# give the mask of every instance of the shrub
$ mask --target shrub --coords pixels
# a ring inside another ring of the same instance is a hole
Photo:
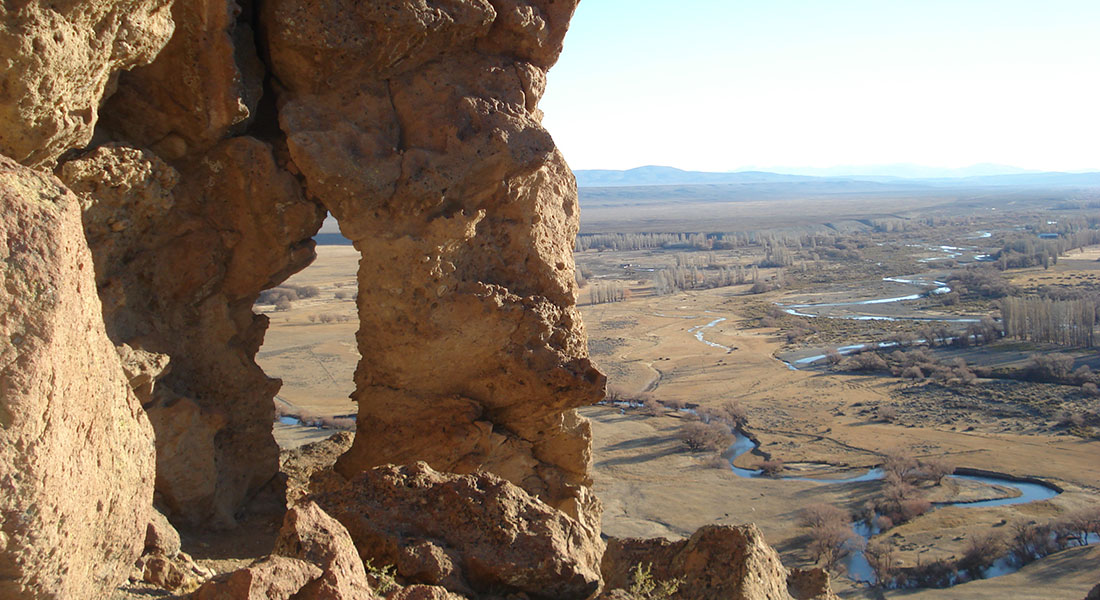
[[[799,511],[799,524],[804,527],[812,528],[823,527],[834,524],[840,524],[847,525],[850,521],[850,515],[845,511],[832,505],[821,503],[810,505]]]
[[[860,371],[867,372],[886,371],[889,367],[885,360],[876,352],[863,352],[849,357],[837,365],[838,368],[849,371]]]
[[[639,564],[631,569],[631,585],[628,591],[631,598],[637,600],[666,600],[673,597],[684,582],[684,578],[679,578],[667,580],[656,580],[651,573],[652,563],[644,565]]]
[[[681,426],[678,435],[682,443],[690,450],[694,452],[711,451],[722,452],[733,443],[734,437],[727,425],[717,422],[690,421]]]
[[[893,449],[884,453],[884,458],[883,469],[888,475],[892,475],[901,481],[906,482],[915,480],[918,472],[918,464],[917,460],[911,457],[907,451],[900,449]]]
[[[380,594],[385,594],[398,587],[395,576],[396,570],[395,566],[391,564],[375,567],[372,563],[372,559],[367,559],[364,563],[365,570],[374,590]]]
[[[873,503],[875,512],[888,518],[892,524],[899,524],[904,523],[930,510],[931,504],[916,487],[898,475],[896,471],[887,470],[881,495]],[[917,470],[904,470],[904,477],[912,477]]]
[[[822,563],[827,570],[834,570],[839,561],[852,552],[860,549],[864,541],[851,527],[848,522],[842,523],[830,523],[810,529],[808,549],[816,562]]]
[[[1013,535],[1010,545],[1010,551],[1017,564],[1026,564],[1050,554],[1059,549],[1055,541],[1056,537],[1052,527],[1048,524],[1040,524],[1033,522],[1025,522],[1021,521],[1012,524]]]
[[[876,408],[876,415],[879,420],[886,422],[893,422],[897,420],[898,416],[898,412],[897,408],[891,405],[881,405]]]
[[[661,403],[651,396],[646,396],[643,401],[642,406],[642,412],[647,416],[655,417],[660,415],[664,411]]]
[[[947,588],[957,581],[957,568],[951,561],[944,559],[938,559],[909,569],[908,579],[917,587]]]
[[[1057,382],[1067,379],[1070,374],[1074,360],[1071,356],[1057,353],[1051,354],[1035,354],[1030,357],[1031,362],[1025,370],[1025,374],[1030,380],[1048,382]]]
[[[351,296],[348,292],[344,291],[339,291],[334,294],[334,298],[341,300],[347,299]]]
[[[984,572],[1003,554],[1005,547],[1003,536],[997,532],[989,532],[976,535],[969,539],[964,549],[962,558],[958,560],[958,568],[966,570],[972,578],[984,578]]]
[[[714,417],[725,422],[732,427],[736,427],[745,424],[747,420],[747,411],[736,401],[733,400],[722,403],[713,413]]]
[[[763,475],[768,476],[776,476],[782,472],[784,468],[784,462],[779,459],[765,460],[760,464],[760,468]]]
[[[274,307],[276,311],[286,311],[291,309],[291,301],[286,297],[280,297],[275,303]]]

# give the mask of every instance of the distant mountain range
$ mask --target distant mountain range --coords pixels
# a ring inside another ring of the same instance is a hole
[[[1036,172],[998,165],[984,164],[960,169],[931,168],[914,165],[888,165],[869,167],[838,167],[827,169],[804,169],[805,173],[776,173],[763,171],[717,172],[688,171],[666,166],[647,166],[626,170],[575,170],[578,186],[586,188],[724,184],[758,184],[821,183],[827,181],[857,181],[887,183],[900,183],[941,187],[1032,186],[1100,186],[1100,173]],[[865,174],[856,174],[861,168]]]

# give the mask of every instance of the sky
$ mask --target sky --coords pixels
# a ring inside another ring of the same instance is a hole
[[[1100,0],[582,0],[574,17],[561,58],[549,74],[547,91],[540,105],[545,113],[544,123],[574,169],[625,169],[645,165],[664,165],[693,170],[724,171],[774,167],[820,167],[906,163],[955,168],[981,163],[995,163],[1037,170],[1100,170]]]

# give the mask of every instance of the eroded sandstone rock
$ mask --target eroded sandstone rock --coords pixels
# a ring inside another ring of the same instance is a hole
[[[172,0],[116,0],[47,2],[43,0],[24,0],[0,3],[0,122],[0,153],[30,166],[49,165],[68,149],[85,145],[91,139],[100,102],[117,71],[149,62],[168,41],[174,30],[169,9]]]
[[[572,247],[578,221],[575,181],[541,122],[537,104],[545,85],[545,70],[556,60],[575,0],[479,0],[354,2],[350,0],[274,0],[263,4],[261,16],[272,70],[278,85],[278,114],[294,166],[303,174],[309,195],[324,203],[364,257],[360,264],[358,306],[361,324],[357,338],[362,358],[355,376],[359,415],[356,441],[337,469],[348,476],[381,464],[426,461],[439,470],[463,473],[490,470],[576,518],[598,538],[599,506],[587,490],[590,428],[572,409],[600,399],[605,379],[588,361],[585,332],[575,305]]]
[[[323,571],[322,575],[299,593],[300,600],[370,600],[377,597],[371,589],[363,563],[350,536],[344,526],[327,514],[314,502],[306,502],[287,511],[273,554],[306,560]]]
[[[254,115],[261,96],[264,74],[247,14],[242,16],[242,7],[232,0],[190,0],[175,2],[171,8],[176,33],[152,63],[122,74],[116,91],[103,109],[103,124],[111,135],[151,149],[166,159],[173,160],[202,154],[232,134],[240,134]]]
[[[270,431],[274,413],[272,399],[280,383],[267,377],[253,360],[262,340],[268,319],[251,311],[260,290],[274,286],[310,262],[314,255],[312,237],[319,227],[324,211],[304,198],[295,179],[276,165],[271,146],[251,137],[229,139],[198,158],[168,165],[150,152],[112,143],[62,164],[59,174],[80,195],[108,332],[116,343],[170,357],[168,368],[145,405],[157,434],[157,492],[170,517],[184,523],[231,527],[241,505],[265,485],[277,484],[278,450]]]
[[[270,556],[250,566],[215,578],[205,583],[188,597],[192,600],[288,600],[297,593],[307,584],[321,576],[321,570],[306,561],[280,556]]]
[[[832,592],[829,572],[819,568],[799,569],[795,568],[790,570],[787,580],[788,589],[794,600],[837,600],[837,596]]]
[[[412,585],[413,586],[404,587],[387,595],[387,600],[466,600],[466,597],[451,592],[444,588],[438,586]]]
[[[774,549],[767,545],[758,529],[753,525],[739,526],[707,526],[699,529],[689,539],[673,542],[663,539],[610,539],[601,562],[606,589],[629,589],[632,570],[640,565],[650,567],[652,578],[657,581],[683,580],[676,597],[691,600],[717,599],[728,600],[791,600],[787,587],[787,572]]]
[[[96,294],[91,258],[83,234],[77,200],[56,178],[22,167],[6,157],[0,157],[0,370],[0,597],[16,599],[61,598],[81,599],[102,598],[125,579],[141,550],[151,512],[154,467],[153,430],[130,389],[114,347],[104,332],[100,303]]]
[[[376,565],[396,565],[398,575],[406,582],[442,586],[461,594],[527,594],[530,598],[581,599],[590,597],[599,588],[600,545],[594,544],[584,526],[512,484],[492,474],[453,475],[436,472],[423,462],[406,467],[384,466],[367,471],[350,480],[344,488],[320,494],[315,498],[318,504],[347,528],[362,558]]]

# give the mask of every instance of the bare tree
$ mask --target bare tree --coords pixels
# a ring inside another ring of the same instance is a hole
[[[867,543],[864,554],[875,577],[877,585],[884,586],[890,582],[897,563],[897,554],[895,546],[890,540],[876,539]]]
[[[954,473],[956,468],[955,465],[945,458],[934,458],[920,461],[919,466],[919,470],[922,478],[932,482],[937,485],[941,484],[944,478]]]
[[[974,535],[969,539],[961,557],[958,562],[958,567],[967,571],[972,578],[984,578],[984,571],[990,567],[1005,551],[1005,545],[1003,537],[999,532],[991,531]]]

